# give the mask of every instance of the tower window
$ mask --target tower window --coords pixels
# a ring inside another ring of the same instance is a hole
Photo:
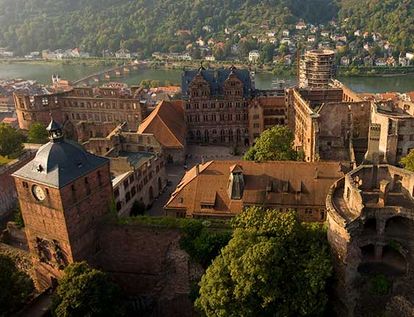
[[[29,187],[27,182],[23,182],[22,185],[23,183],[23,188],[27,188],[25,189],[29,188]]]

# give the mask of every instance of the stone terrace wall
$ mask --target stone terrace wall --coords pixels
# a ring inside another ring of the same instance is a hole
[[[99,267],[110,274],[119,283],[126,293],[134,297],[150,299],[154,304],[150,316],[194,316],[192,304],[188,297],[190,290],[190,264],[188,254],[179,248],[180,232],[175,229],[154,228],[143,225],[133,224],[135,225],[107,225],[102,228],[100,239],[101,250],[98,261]]]

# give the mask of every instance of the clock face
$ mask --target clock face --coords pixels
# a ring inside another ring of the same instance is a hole
[[[42,188],[36,185],[35,184],[32,188],[32,192],[35,198],[39,201],[43,201],[46,197],[45,193]]]

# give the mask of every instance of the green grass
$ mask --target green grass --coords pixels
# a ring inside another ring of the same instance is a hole
[[[202,220],[200,219],[177,218],[171,217],[161,217],[139,216],[134,217],[122,217],[117,219],[117,223],[123,225],[129,225],[138,224],[147,225],[152,227],[163,228],[171,228],[182,229],[187,227],[192,224],[202,224],[202,226],[214,229],[230,229],[230,225],[229,221],[217,219]]]
[[[0,155],[0,166],[3,165],[7,164],[12,161],[14,160],[12,159],[10,159],[6,157]]]

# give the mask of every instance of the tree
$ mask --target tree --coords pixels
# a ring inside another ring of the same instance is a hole
[[[297,160],[297,153],[293,149],[293,142],[294,138],[293,134],[290,129],[284,126],[275,126],[270,129],[264,131],[256,141],[255,145],[252,146],[246,153],[244,157],[245,160],[256,161],[272,161]]]
[[[408,156],[403,157],[400,161],[404,168],[412,172],[414,172],[414,151],[412,150],[406,155]]]
[[[263,64],[264,63],[269,63],[273,61],[274,52],[275,48],[273,44],[268,43],[264,45],[261,50],[260,58]]]
[[[130,212],[130,216],[135,216],[144,215],[145,213],[145,204],[141,201],[135,200],[131,208]]]
[[[60,281],[53,298],[52,307],[52,312],[54,316],[64,317],[81,316],[122,316],[124,312],[119,288],[111,282],[107,275],[103,272],[89,267],[85,261],[78,263],[74,263],[65,268],[63,277]]]
[[[332,267],[326,234],[320,224],[300,224],[293,212],[286,212],[282,213],[274,210],[264,210],[257,207],[250,207],[234,219],[233,226],[234,230],[232,238],[229,243],[206,271],[200,282],[200,295],[194,304],[208,316],[317,316],[323,314],[328,298],[326,291],[327,281],[330,277],[332,272]]]
[[[14,262],[10,257],[0,254],[0,316],[7,315],[19,309],[28,299],[34,289],[33,283],[28,275],[18,270]]]
[[[28,134],[28,142],[33,143],[40,144],[44,144],[48,142],[48,134],[46,128],[43,124],[39,123],[33,123],[29,129]]]
[[[23,142],[25,138],[23,134],[19,131],[15,129],[10,126],[0,122],[0,155],[4,156],[15,157],[19,155],[23,149]]]

